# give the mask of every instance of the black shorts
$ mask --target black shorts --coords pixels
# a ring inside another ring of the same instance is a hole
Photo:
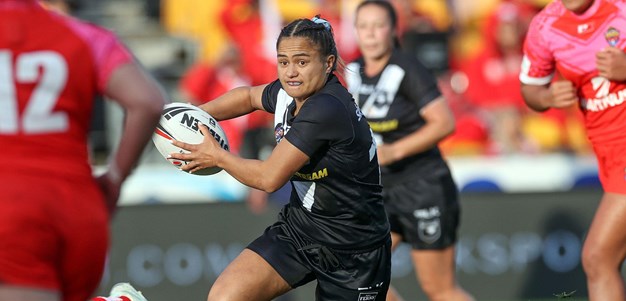
[[[391,231],[402,235],[404,241],[412,245],[413,249],[424,250],[437,250],[444,249],[456,242],[460,216],[460,207],[458,199],[458,191],[451,174],[447,171],[441,171],[401,184],[383,187],[383,196],[391,227]]]
[[[317,279],[316,300],[351,301],[384,301],[389,286],[391,269],[391,240],[373,249],[362,251],[350,251],[330,249],[319,245],[307,243],[285,227],[281,222],[267,228],[263,234],[246,247],[255,252],[265,259],[286,281],[293,289]]]

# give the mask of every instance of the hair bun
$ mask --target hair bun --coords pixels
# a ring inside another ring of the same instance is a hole
[[[322,18],[320,18],[320,15],[317,15],[310,20],[317,24],[321,24],[324,25],[325,29],[329,31],[331,31],[331,27],[330,23],[326,20]]]

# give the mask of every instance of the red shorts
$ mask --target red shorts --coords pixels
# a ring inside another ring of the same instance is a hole
[[[599,169],[598,170],[599,177],[605,192],[613,193],[626,194],[626,142],[613,144],[594,145],[594,149],[598,162]]]
[[[11,285],[56,291],[63,295],[63,301],[85,301],[92,295],[99,284],[104,267],[109,242],[108,217],[102,193],[92,177],[81,178],[47,175],[29,176],[0,173],[0,253],[0,283]]]

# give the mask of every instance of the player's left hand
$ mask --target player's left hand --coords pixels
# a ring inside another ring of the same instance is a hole
[[[377,151],[378,161],[380,166],[385,166],[390,164],[398,160],[400,158],[397,158],[395,150],[392,146],[391,144],[382,144],[377,146]]]
[[[596,53],[596,64],[599,75],[613,81],[626,81],[626,53],[622,50],[618,48],[614,47],[608,47]]]
[[[181,168],[181,169],[190,173],[193,173],[199,170],[216,166],[222,149],[210,133],[208,129],[205,125],[199,123],[198,126],[204,137],[203,143],[197,144],[191,144],[178,141],[172,141],[172,144],[191,153],[174,153],[170,154],[171,158],[185,161],[188,163]]]

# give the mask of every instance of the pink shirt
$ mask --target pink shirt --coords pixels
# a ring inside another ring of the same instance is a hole
[[[591,7],[582,15],[577,15],[566,9],[559,0],[555,0],[534,17],[529,29],[524,46],[524,56],[520,77],[521,83],[533,85],[542,85],[550,83],[556,73],[573,83],[577,89],[580,100],[579,105],[585,116],[585,123],[589,138],[593,144],[621,141],[626,141],[626,83],[610,81],[598,75],[595,60],[596,53],[607,47],[625,48],[626,43],[623,38],[626,34],[626,2],[618,0],[595,0]]]

